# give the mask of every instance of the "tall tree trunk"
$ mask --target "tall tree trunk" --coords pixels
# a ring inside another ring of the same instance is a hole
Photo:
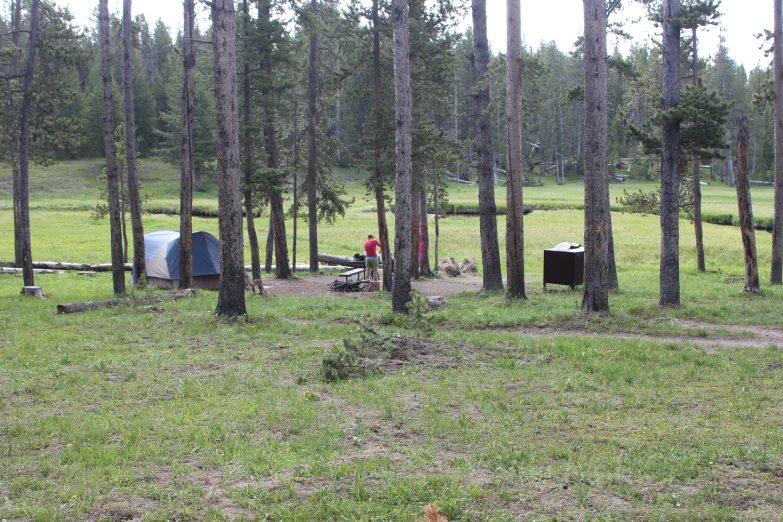
[[[407,313],[407,305],[411,298],[410,293],[411,224],[412,126],[412,110],[411,93],[408,0],[392,0],[394,55],[394,69],[396,124],[395,140],[396,150],[396,200],[395,223],[395,263],[393,277],[392,304],[393,311],[397,313]]]
[[[700,159],[698,155],[694,155],[692,159],[693,171],[693,201],[694,229],[696,241],[697,267],[699,272],[706,272],[706,268],[704,250],[701,205],[700,170]],[[694,25],[692,29],[692,81],[694,88],[698,87],[698,52],[697,29]]]
[[[261,279],[259,244],[254,222],[252,196],[253,175],[252,168],[252,139],[250,117],[251,110],[250,91],[250,52],[249,45],[250,39],[249,28],[250,18],[248,0],[243,0],[243,30],[244,36],[243,81],[243,163],[245,216],[251,257],[251,271],[253,280]]]
[[[135,135],[134,99],[133,82],[133,45],[131,8],[132,0],[123,0],[122,38],[123,42],[123,80],[124,114],[126,146],[126,164],[128,184],[128,196],[131,218],[134,254],[133,259],[137,281],[141,274],[146,274],[144,235],[137,166],[137,153]]]
[[[232,318],[246,315],[244,288],[244,265],[242,224],[242,203],[241,199],[237,83],[235,36],[235,10],[233,0],[213,0],[212,15],[215,91],[216,103],[219,224],[221,255],[221,278],[219,295],[215,315]]]
[[[410,267],[411,279],[419,279],[419,258],[421,245],[420,236],[421,228],[420,223],[421,219],[420,212],[420,200],[422,171],[418,165],[412,164],[412,178],[410,200],[411,198],[411,222],[412,226],[411,233],[411,252]],[[415,90],[414,93],[414,100],[413,105],[415,109]]]
[[[317,205],[317,172],[316,139],[317,93],[317,69],[318,47],[317,16],[318,5],[316,0],[312,0],[312,17],[309,40],[308,98],[308,168],[307,181],[309,238],[310,272],[318,272]]]
[[[611,210],[611,203],[608,191],[607,192],[607,198],[606,202],[607,210],[607,221],[608,227],[607,231],[608,239],[608,286],[609,290],[617,290],[619,287],[619,283],[617,275],[613,234]]]
[[[492,129],[488,111],[489,101],[489,91],[485,85],[489,56],[487,33],[486,0],[472,0],[473,38],[474,48],[472,57],[476,122],[476,138],[478,153],[478,176],[481,250],[483,273],[483,289],[489,291],[503,290],[503,285],[497,227],[497,213],[494,190],[493,147]]]
[[[607,100],[606,0],[584,0],[584,81],[585,131],[585,167],[584,252],[584,278],[582,312],[609,312],[608,290],[609,247],[608,234],[609,227],[608,188],[608,123]]]
[[[507,299],[526,299],[524,275],[524,241],[523,218],[522,179],[522,128],[521,124],[522,104],[521,84],[522,80],[521,63],[521,16],[519,0],[507,0],[507,91],[506,102],[508,166],[507,179],[507,208],[506,229]]]
[[[433,184],[434,215],[435,225],[435,243],[434,247],[435,267],[434,271],[436,275],[438,272],[439,244],[439,198],[439,176],[435,176]]]
[[[285,218],[282,193],[277,191],[270,197],[270,209],[272,224],[274,231],[274,245],[276,262],[275,279],[291,279],[292,277],[288,256],[286,239]]]
[[[679,147],[680,121],[663,124],[662,135],[662,157],[660,211],[661,237],[660,272],[660,305],[665,306],[680,305],[679,254]],[[680,23],[678,19],[680,12],[680,0],[664,0],[663,69],[662,89],[663,93],[663,109],[667,111],[676,107],[679,103],[679,96]]]
[[[389,244],[388,227],[386,219],[384,189],[385,185],[381,168],[381,157],[383,146],[382,136],[383,118],[381,87],[380,38],[379,0],[373,0],[372,12],[373,24],[373,73],[374,95],[374,109],[376,121],[376,131],[373,146],[373,185],[375,196],[378,227],[378,238],[381,245],[381,254],[384,266],[383,273],[383,288],[387,291],[392,290],[391,248]]]
[[[422,35],[417,32],[424,20],[424,0],[408,0],[409,33],[411,82],[411,93],[412,129],[417,129],[421,127],[422,112],[421,105],[421,81],[419,77],[417,84],[417,75],[422,69],[422,61],[419,47],[415,45],[418,41],[416,37]],[[412,174],[410,198],[411,224],[410,278],[418,280],[419,276],[419,261],[421,253],[421,216],[420,197],[424,174],[421,168],[421,160],[416,157],[411,148]],[[417,145],[412,141],[412,147]],[[414,24],[409,24],[412,19]]]
[[[99,0],[99,28],[104,125],[103,132],[106,167],[107,191],[109,203],[110,236],[113,288],[115,295],[124,294],[126,290],[125,283],[125,273],[123,259],[122,236],[119,199],[119,188],[116,155],[116,147],[114,139],[113,104],[113,96],[111,70],[111,52],[110,23],[108,5],[108,0]]]
[[[193,182],[193,119],[195,78],[194,74],[195,66],[195,48],[194,37],[195,11],[194,0],[184,0],[183,53],[183,92],[182,107],[181,162],[180,221],[180,257],[179,266],[180,272],[179,289],[192,288],[192,204]]]
[[[34,286],[34,275],[32,265],[30,221],[29,208],[29,169],[30,135],[30,115],[32,107],[32,87],[38,36],[40,0],[33,0],[30,15],[30,30],[28,44],[27,66],[24,79],[23,96],[20,130],[19,149],[19,200],[20,232],[23,278],[24,286]]]
[[[772,241],[772,251],[770,284],[783,284],[783,6],[781,0],[773,0],[774,6],[774,68],[774,87],[775,91],[774,110],[774,159],[775,179],[774,202],[774,215]]]
[[[729,186],[734,186],[736,182],[735,180],[734,165],[732,154],[732,147],[729,147],[727,151],[726,165],[727,169],[727,179],[726,181]],[[727,126],[726,131],[727,144],[731,142],[731,135],[730,128]]]
[[[123,263],[128,263],[128,255],[129,249],[126,218],[127,214],[127,201],[122,192],[126,192],[127,181],[124,175],[122,175],[119,180],[120,184],[120,192],[121,224],[123,244]]]
[[[270,212],[274,233],[274,242],[276,262],[275,279],[291,279],[292,275],[289,264],[282,191],[284,187],[284,180],[282,176],[276,182],[274,191],[270,198]],[[265,147],[267,158],[267,166],[277,172],[280,168],[280,164],[274,115],[271,102],[267,102],[264,107],[264,125]],[[273,78],[272,49],[274,43],[270,34],[264,53],[264,68],[269,78]],[[268,26],[271,17],[269,1],[264,5],[259,14]],[[265,98],[269,98],[272,94],[267,91]]]
[[[429,255],[428,209],[427,198],[426,180],[422,178],[422,185],[420,189],[419,203],[420,211],[420,219],[419,223],[420,227],[421,258],[419,262],[419,275],[423,277],[432,277],[434,274],[431,267]]]
[[[293,125],[293,140],[294,158],[293,181],[293,227],[292,250],[292,270],[297,271],[296,263],[297,243],[297,226],[299,210],[298,179],[299,158],[298,137],[298,102],[296,96],[294,96],[294,101],[293,114],[294,118]]]
[[[274,230],[273,217],[270,208],[270,214],[268,226],[268,231],[266,243],[265,258],[265,271],[270,274],[271,270],[272,264],[274,245]]]
[[[760,288],[757,255],[748,170],[748,141],[749,135],[747,117],[739,116],[737,122],[737,180],[736,184],[741,233],[743,245],[745,270],[744,292],[760,293]]]
[[[23,267],[22,243],[21,234],[22,229],[21,220],[21,210],[20,205],[21,201],[20,184],[21,186],[19,159],[19,138],[13,125],[8,125],[8,147],[12,164],[13,192],[15,265],[18,269]],[[16,0],[12,6],[12,43],[15,50],[19,45],[19,36],[21,28],[21,0]],[[9,70],[9,76],[13,77],[18,74],[18,63],[15,55],[13,56]],[[13,97],[9,96],[7,105],[8,113],[12,113],[13,105]]]

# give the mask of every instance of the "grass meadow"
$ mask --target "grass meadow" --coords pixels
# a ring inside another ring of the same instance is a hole
[[[450,521],[583,520],[606,521],[783,520],[783,350],[759,340],[783,335],[783,288],[768,286],[770,233],[757,231],[762,295],[742,294],[742,244],[738,227],[705,225],[707,273],[697,273],[691,223],[681,220],[682,307],[663,310],[657,305],[659,230],[657,217],[613,213],[620,290],[611,295],[612,314],[594,319],[579,314],[580,290],[542,291],[542,250],[562,241],[582,241],[582,212],[578,210],[537,211],[525,217],[527,302],[507,302],[501,294],[448,294],[446,306],[417,318],[431,329],[392,314],[389,295],[334,296],[247,295],[248,317],[231,323],[214,319],[216,292],[199,292],[196,298],[164,303],[152,311],[140,306],[109,308],[68,316],[55,314],[56,303],[111,297],[111,276],[37,275],[47,300],[19,297],[20,277],[0,274],[0,521],[148,520],[415,521],[434,502]],[[36,260],[108,262],[108,223],[90,221],[100,161],[74,161],[32,171],[31,190],[33,256]],[[411,341],[406,357],[374,356],[365,360],[375,371],[329,384],[319,377],[323,359],[370,327],[383,336]],[[371,202],[365,200],[359,173],[339,172],[356,201],[344,219],[319,229],[320,251],[351,256],[376,226]],[[449,216],[441,220],[440,256],[480,258],[478,217]],[[151,205],[176,206],[178,171],[151,158],[139,171],[146,190],[155,193]],[[10,173],[0,170],[0,260],[13,260]],[[580,184],[525,188],[525,202],[562,202],[566,208],[582,203]],[[735,189],[714,184],[704,190],[705,210],[736,214]],[[752,187],[756,216],[772,216],[772,190]],[[177,216],[145,215],[145,229],[178,228]],[[214,183],[195,196],[194,206],[217,209]],[[476,187],[450,187],[451,201],[475,202]],[[613,197],[652,185],[631,181],[611,187]],[[307,229],[300,219],[297,259],[307,258]],[[217,220],[196,218],[193,228],[217,233]]]

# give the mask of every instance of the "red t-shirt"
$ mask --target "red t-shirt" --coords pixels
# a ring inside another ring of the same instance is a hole
[[[373,238],[367,240],[364,244],[364,248],[367,257],[377,257],[376,248],[382,246],[380,242]]]

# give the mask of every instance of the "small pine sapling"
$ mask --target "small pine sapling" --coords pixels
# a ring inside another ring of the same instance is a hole
[[[436,504],[432,504],[425,507],[425,517],[422,519],[418,519],[417,522],[448,522],[448,519],[444,515],[439,514],[438,509]]]

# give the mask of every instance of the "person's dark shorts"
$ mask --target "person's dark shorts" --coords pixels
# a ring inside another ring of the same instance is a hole
[[[379,257],[376,256],[372,257],[368,256],[365,260],[365,266],[371,268],[380,266],[379,265]]]

